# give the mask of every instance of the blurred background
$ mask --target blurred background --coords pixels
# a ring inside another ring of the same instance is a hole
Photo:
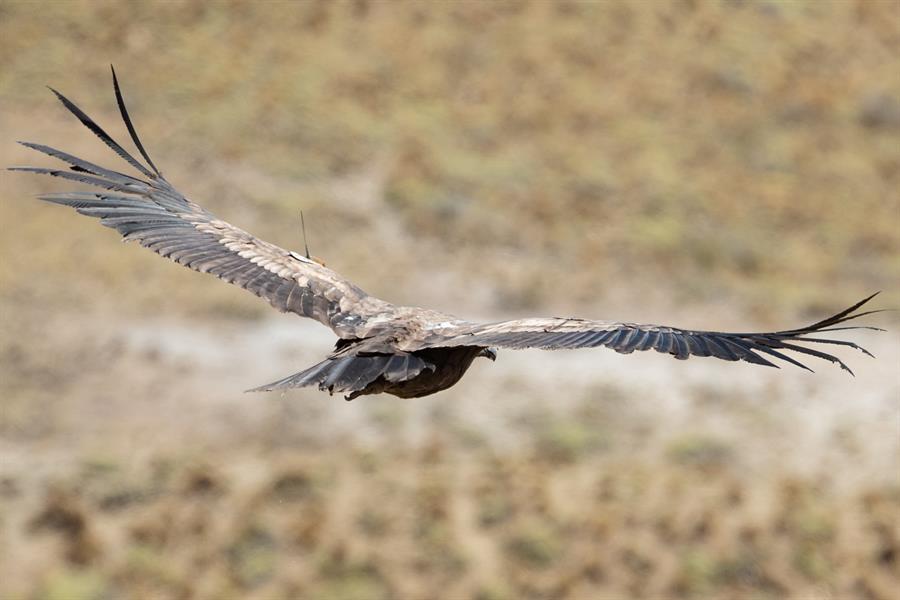
[[[816,363],[817,374],[700,359],[683,362],[653,353],[506,351],[492,364],[482,360],[450,391],[414,401],[379,395],[349,402],[314,391],[248,396],[241,391],[307,367],[331,349],[334,336],[318,324],[278,313],[248,293],[164,261],[71,211],[32,200],[35,193],[72,188],[65,182],[3,171],[0,198],[0,499],[0,594],[4,599],[229,598],[338,600],[439,597],[496,600],[520,598],[892,598],[900,587],[900,411],[900,321],[894,312],[865,319],[890,331],[845,333],[879,357],[837,349],[858,376]],[[0,1],[0,165],[50,165],[54,161],[12,143],[17,138],[46,143],[108,166],[127,168],[59,105],[44,85],[60,89],[124,143],[107,64],[115,62],[133,118],[152,157],[175,186],[223,218],[285,248],[302,249],[298,213],[303,208],[312,252],[375,296],[477,319],[570,315],[723,330],[786,328],[820,319],[879,289],[878,307],[900,307],[900,9],[896,1],[428,2],[16,2]]]

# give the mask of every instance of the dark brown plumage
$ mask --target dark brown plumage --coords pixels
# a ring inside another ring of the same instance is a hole
[[[128,114],[113,70],[113,84],[119,110],[134,144],[147,164],[141,163],[68,99],[52,89],[63,105],[100,139],[141,174],[141,178],[108,169],[47,146],[21,141],[26,146],[70,164],[70,170],[33,167],[11,167],[15,170],[45,174],[101,188],[104,192],[69,192],[38,196],[44,201],[70,206],[146,247],[193,270],[209,273],[246,289],[270,302],[276,309],[315,319],[333,330],[339,339],[333,352],[320,364],[252,391],[267,391],[309,386],[347,394],[348,400],[365,394],[388,393],[404,398],[425,396],[456,384],[477,357],[496,358],[495,348],[571,349],[603,346],[624,353],[651,349],[683,359],[693,356],[710,356],[730,361],[742,361],[774,367],[773,358],[810,370],[788,352],[826,360],[851,371],[839,358],[804,344],[846,346],[870,353],[850,341],[807,337],[814,333],[877,328],[840,324],[878,311],[857,312],[874,294],[829,318],[801,328],[767,333],[729,333],[687,330],[672,327],[568,318],[522,319],[482,325],[422,308],[397,306],[369,295],[321,263],[261,240],[221,220],[182,195],[163,176],[142,145]]]

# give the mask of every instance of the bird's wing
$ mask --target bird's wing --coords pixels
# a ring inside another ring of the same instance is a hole
[[[64,106],[107,145],[142,175],[136,177],[108,169],[47,146],[25,142],[19,143],[70,164],[70,170],[32,167],[14,167],[10,169],[49,175],[76,182],[104,188],[103,192],[72,192],[41,195],[40,200],[74,207],[79,213],[98,218],[103,225],[116,229],[127,242],[133,240],[161,255],[199,272],[206,272],[246,289],[267,300],[278,310],[312,318],[330,327],[342,338],[362,337],[368,319],[392,313],[392,305],[371,296],[333,271],[296,252],[288,251],[258,238],[220,219],[185,197],[165,179],[149,157],[137,135],[125,107],[114,71],[113,82],[119,110],[131,137],[147,164],[143,164],[125,150],[71,101],[51,88]]]
[[[666,326],[559,318],[513,320],[481,325],[462,323],[433,328],[419,344],[419,348],[436,347],[475,346],[510,348],[571,349],[603,346],[624,353],[654,349],[683,360],[693,356],[710,356],[731,361],[741,360],[767,366],[777,366],[767,358],[776,358],[806,369],[810,369],[785,351],[827,360],[838,364],[846,370],[851,371],[839,358],[816,349],[797,344],[804,343],[845,346],[857,349],[871,356],[869,352],[852,342],[841,340],[807,337],[811,334],[854,329],[878,329],[873,327],[838,325],[862,316],[882,311],[856,312],[877,294],[873,294],[847,309],[819,322],[796,329],[764,333],[733,333],[689,330]]]

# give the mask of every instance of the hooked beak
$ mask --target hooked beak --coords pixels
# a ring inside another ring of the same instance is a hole
[[[497,356],[497,351],[493,348],[484,348],[478,355],[478,356],[487,358],[491,360],[491,361],[495,361]]]

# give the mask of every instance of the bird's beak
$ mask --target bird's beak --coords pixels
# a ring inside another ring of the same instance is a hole
[[[484,357],[490,359],[491,361],[495,361],[497,356],[497,351],[493,348],[484,348],[478,356]]]

